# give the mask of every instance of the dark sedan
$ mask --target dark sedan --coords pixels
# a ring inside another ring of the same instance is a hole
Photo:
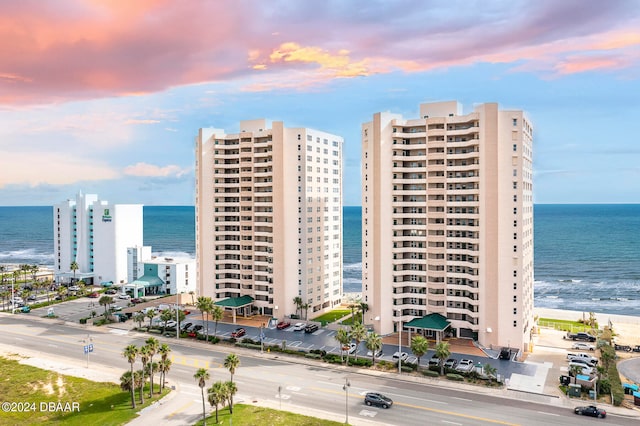
[[[373,392],[370,392],[365,395],[364,401],[366,405],[370,406],[374,405],[379,406],[385,409],[389,408],[393,405],[393,401],[389,398],[382,394]]]
[[[577,407],[574,409],[574,413],[576,414],[594,417],[601,418],[605,418],[606,416],[606,411],[604,410],[591,405],[592,406],[587,406]]]

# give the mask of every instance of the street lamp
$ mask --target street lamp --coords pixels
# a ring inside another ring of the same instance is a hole
[[[261,353],[265,352],[264,351],[264,329],[265,325],[266,324],[262,323],[260,329],[260,335],[261,349]]]
[[[179,313],[179,294],[177,290],[177,282],[176,285],[176,338],[178,341],[180,332]]]
[[[398,314],[398,334],[399,338],[398,343],[398,373],[401,374],[402,352],[401,344],[402,328],[401,310],[397,310]]]
[[[345,403],[345,407],[346,417],[345,424],[349,424],[348,407],[348,390],[350,386],[350,381],[349,383],[348,377],[345,377],[345,384],[343,385],[343,389],[345,392],[345,396],[346,398]]]

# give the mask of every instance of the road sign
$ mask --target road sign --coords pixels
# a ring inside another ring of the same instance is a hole
[[[84,353],[87,354],[91,352],[93,352],[93,344],[89,344],[84,346]]]

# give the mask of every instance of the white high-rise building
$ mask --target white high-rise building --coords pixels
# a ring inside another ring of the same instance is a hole
[[[54,270],[58,280],[69,281],[70,278],[82,279],[88,283],[98,284],[102,282],[125,283],[127,279],[127,247],[143,246],[143,205],[134,205],[114,204],[99,200],[97,195],[79,193],[75,200],[71,199],[53,206],[54,236]],[[77,262],[78,268],[75,272],[70,269],[73,262]]]
[[[374,114],[372,121],[362,124],[363,296],[369,308],[366,320],[377,332],[385,334],[398,330],[399,323],[406,330],[438,338],[445,334],[472,338],[487,346],[508,346],[527,351],[530,347],[533,318],[533,235],[532,156],[533,128],[527,116],[521,110],[500,110],[495,102],[477,105],[472,113],[464,114],[457,101],[420,104],[420,118],[410,120],[388,112]]]
[[[200,129],[196,144],[196,253],[199,293],[220,300],[228,298],[245,312],[254,309],[279,318],[300,312],[293,300],[299,296],[309,318],[341,303],[342,293],[342,137],[307,128],[286,128],[282,122],[273,122],[271,127],[263,120],[240,121],[240,133],[229,134],[220,129]]]

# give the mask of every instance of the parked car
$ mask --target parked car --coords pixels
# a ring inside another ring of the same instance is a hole
[[[356,352],[357,348],[357,345],[354,343],[350,343],[341,347],[342,351],[349,353],[347,354],[352,354]]]
[[[98,298],[100,296],[98,292],[93,292],[88,295],[89,298]]]
[[[455,369],[458,371],[464,372],[468,372],[474,369],[474,361],[470,359],[461,359]]]
[[[430,359],[428,363],[429,366],[438,366],[440,363],[440,359],[434,355],[430,358]]]
[[[32,309],[28,306],[23,306],[20,311],[23,313],[29,313],[31,310]]]
[[[569,372],[571,376],[571,370],[573,366],[579,367],[581,372],[580,374],[587,375],[591,375],[594,371],[594,369],[590,367],[583,363],[572,361],[569,364]]]
[[[631,352],[633,351],[632,347],[628,345],[624,345],[614,344],[614,348],[616,351],[620,351]]]
[[[606,416],[606,411],[604,410],[591,405],[592,406],[587,406],[577,407],[573,410],[575,414],[583,415],[600,418],[605,418]]]
[[[577,342],[572,345],[572,349],[581,350],[586,350],[593,351],[595,350],[595,346],[587,343],[581,342]]]
[[[203,325],[197,324],[195,325],[194,325],[192,329],[194,332],[198,332],[203,329]]]
[[[304,330],[306,325],[303,323],[296,323],[292,328],[293,331],[300,331]]]
[[[307,333],[312,333],[318,330],[318,328],[319,328],[317,324],[308,324],[307,326],[306,324],[305,331]]]
[[[30,295],[27,297],[27,301],[36,301],[37,299],[38,298],[34,295]]]
[[[389,408],[393,405],[393,401],[389,398],[379,393],[373,392],[368,392],[365,396],[364,401],[366,405],[370,406],[374,405],[379,406],[385,409]]]
[[[383,354],[383,350],[382,348],[375,352],[375,357],[378,358],[382,356]],[[373,357],[373,351],[369,350],[367,353],[368,358],[369,357]]]
[[[120,299],[122,299],[126,300],[131,299],[131,296],[129,294],[123,293],[119,293],[117,297]]]
[[[187,331],[190,327],[191,328],[193,324],[190,322],[186,322],[188,323],[183,323],[181,328],[183,331]]]
[[[105,294],[109,295],[113,295],[117,294],[117,290],[113,289],[110,289],[106,291]]]
[[[290,322],[286,321],[282,321],[278,323],[276,327],[277,329],[282,330],[288,328],[291,324]]]
[[[132,303],[137,304],[142,303],[143,301],[142,299],[138,298],[132,298],[131,301]]]
[[[448,358],[444,364],[444,367],[450,369],[455,369],[458,363],[459,362],[455,359],[449,358],[449,360]]]
[[[168,322],[167,320],[166,327],[169,328],[175,328],[177,324],[178,323],[174,320],[169,320]]]
[[[243,328],[237,328],[231,333],[231,337],[234,338],[238,338],[243,336],[246,334],[246,330]]]
[[[511,358],[511,352],[510,348],[504,347],[502,347],[499,356],[500,361],[501,360],[510,360]]]
[[[640,352],[640,345],[637,345],[633,347],[632,350],[634,352]]]
[[[395,361],[399,360],[404,361],[406,361],[408,357],[408,353],[404,352],[400,352],[396,351],[392,356],[393,360]]]
[[[68,290],[71,291],[80,291],[80,287],[75,285],[68,287]]]
[[[563,338],[567,339],[576,340],[586,341],[590,342],[594,342],[596,341],[596,337],[589,334],[590,333],[582,332],[574,333],[568,332]]]

